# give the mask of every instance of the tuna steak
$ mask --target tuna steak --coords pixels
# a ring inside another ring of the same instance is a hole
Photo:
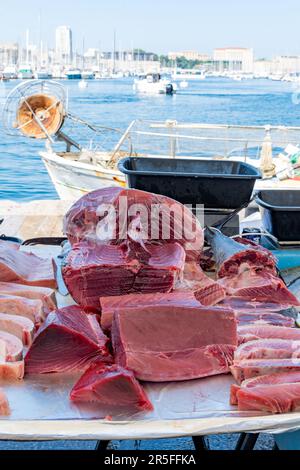
[[[154,306],[149,307],[138,307],[118,310],[114,316],[112,331],[112,337],[116,363],[133,371],[137,378],[144,381],[159,382],[192,380],[198,378],[227,373],[232,362],[235,348],[237,343],[236,321],[233,311],[219,308],[195,307]]]
[[[43,287],[56,288],[56,282],[54,278],[54,274],[51,260],[47,259],[41,258],[31,253],[24,252],[0,245],[0,282],[9,282],[34,286],[39,286]]]
[[[56,298],[55,297],[55,292],[51,289],[43,287],[29,286],[19,284],[0,282],[0,294],[5,295],[9,295],[17,297],[21,297],[33,300],[38,300],[42,301],[43,305],[43,310],[46,315],[57,308]]]
[[[296,341],[300,341],[300,329],[275,326],[268,325],[264,326],[251,325],[247,326],[239,326],[238,331],[239,339],[240,343],[256,340],[263,339],[282,339]]]
[[[26,347],[31,345],[35,327],[34,326],[33,322],[29,319],[25,317],[13,315],[4,314],[0,313],[0,330],[11,334],[15,336],[21,340]]]
[[[261,340],[251,341],[240,346],[235,353],[234,358],[235,362],[251,359],[271,359],[300,358],[300,341],[295,341],[280,339],[265,339]]]
[[[5,331],[0,331],[0,359],[1,357],[0,365],[1,368],[1,362],[15,362],[21,360],[23,355],[23,344],[21,340],[15,336]]]
[[[240,384],[245,380],[260,376],[272,374],[291,372],[300,372],[300,359],[294,358],[290,358],[288,359],[256,359],[240,361],[236,363],[230,368],[233,375],[237,382]]]
[[[271,313],[273,312],[268,313],[264,312],[250,313],[245,313],[236,311],[236,316],[239,326],[257,325],[257,326],[262,325],[260,326],[268,325],[279,326],[291,328],[295,328],[295,319],[287,317],[277,313]]]
[[[25,358],[26,373],[37,374],[68,372],[86,370],[92,362],[98,359],[109,363],[111,360],[107,347],[108,339],[103,333],[101,329],[96,315],[87,315],[78,306],[71,306],[51,313],[38,332]]]
[[[246,388],[242,388],[237,391],[237,399],[239,411],[260,411],[274,414],[294,412],[300,410],[300,383],[295,383],[291,384],[282,384],[258,386],[250,389]]]
[[[43,310],[43,305],[41,300],[33,300],[20,297],[16,296],[6,295],[0,295],[0,312],[6,314],[15,315],[28,318],[30,320],[38,327],[44,321],[45,317]]]
[[[139,383],[135,378],[132,372],[116,365],[106,366],[100,363],[96,363],[91,365],[71,391],[71,400],[75,402],[94,402],[110,407],[111,412],[117,408],[135,409],[137,411],[152,411],[153,408],[145,392]]]

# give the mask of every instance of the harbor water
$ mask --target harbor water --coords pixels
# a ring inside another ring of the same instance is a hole
[[[177,95],[170,96],[162,95],[140,95],[133,92],[133,79],[107,80],[90,80],[86,89],[79,89],[77,81],[65,81],[61,83],[68,89],[70,112],[95,124],[116,128],[123,132],[133,119],[146,119],[163,121],[168,119],[189,123],[194,122],[216,124],[249,125],[273,125],[300,126],[300,108],[298,104],[298,91],[294,84],[276,81],[257,79],[238,82],[229,79],[208,77],[205,81],[190,82],[188,88],[178,91]],[[46,142],[6,135],[0,124],[0,174],[1,178],[0,199],[23,201],[42,199],[56,199],[57,195],[43,163],[38,154],[44,147]],[[0,83],[0,105],[2,106],[8,93],[18,82],[13,81],[6,83]]]

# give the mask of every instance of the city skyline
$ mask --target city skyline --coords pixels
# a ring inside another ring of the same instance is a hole
[[[67,25],[71,27],[74,37],[74,49],[80,50],[85,39],[86,48],[95,47],[105,50],[112,50],[114,30],[117,30],[117,49],[129,50],[136,47],[161,54],[174,50],[196,50],[203,53],[212,54],[213,49],[222,46],[236,46],[254,48],[257,58],[281,55],[300,55],[300,47],[294,37],[298,26],[297,21],[300,5],[294,0],[286,0],[285,5],[277,5],[268,0],[263,1],[253,0],[249,6],[235,0],[225,2],[214,0],[208,5],[204,1],[188,0],[181,3],[168,0],[161,2],[143,2],[143,6],[136,0],[113,0],[108,4],[103,1],[89,0],[77,2],[52,0],[51,4],[43,5],[42,11],[38,0],[28,0],[26,8],[21,8],[16,0],[11,0],[2,13],[2,26],[0,36],[0,43],[15,42],[24,44],[26,40],[26,30],[30,29],[30,43],[39,43],[40,37],[44,44],[51,48],[55,47],[55,29],[60,25]]]

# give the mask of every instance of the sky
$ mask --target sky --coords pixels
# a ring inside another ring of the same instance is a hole
[[[39,12],[41,17],[42,41],[50,47],[54,46],[54,30],[59,25],[69,25],[73,31],[75,47],[81,50],[84,38],[86,47],[99,47],[103,50],[111,50],[113,42],[113,31],[117,30],[117,49],[129,49],[139,47],[146,50],[161,53],[191,49],[206,53],[212,53],[213,48],[230,46],[253,47],[257,58],[270,57],[278,54],[289,55],[300,54],[300,29],[299,25],[300,13],[300,4],[299,0],[183,0],[52,0],[42,2],[38,0],[0,0],[0,42],[17,41],[25,42],[26,28],[30,29],[30,43],[37,43],[39,36]]]

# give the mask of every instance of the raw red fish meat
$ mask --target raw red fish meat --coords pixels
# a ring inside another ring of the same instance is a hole
[[[21,297],[33,300],[41,300],[43,304],[43,309],[45,314],[49,313],[57,308],[55,293],[52,289],[44,287],[28,286],[24,285],[5,282],[0,282],[0,294],[5,295],[11,295],[16,297]]]
[[[277,313],[255,312],[257,313],[247,313],[236,311],[236,316],[239,326],[244,325],[263,325],[261,326],[267,325],[280,326],[292,328],[295,327],[295,321],[293,318],[287,317]]]
[[[296,358],[290,358],[288,359],[255,359],[249,360],[239,361],[231,366],[231,370],[232,374],[238,383],[241,384],[245,380],[260,376],[272,374],[291,372],[296,372],[300,371],[300,359]]]
[[[295,383],[293,384],[282,384],[258,386],[252,389],[242,388],[237,392],[238,407],[239,411],[261,411],[274,414],[294,412],[300,410],[300,383]]]
[[[183,246],[189,260],[199,260],[204,242],[203,232],[199,222],[190,210],[180,203],[162,195],[154,194],[132,189],[113,188],[105,188],[89,193],[75,203],[67,214],[64,221],[64,230],[72,244],[85,240],[93,240],[100,244],[118,244],[126,242],[130,250],[131,242],[134,241],[142,246],[155,243],[162,245],[176,242]],[[101,240],[98,233],[103,225],[115,224],[117,221],[117,227],[112,236]]]
[[[216,229],[212,228],[208,228],[206,232],[207,236],[213,252],[217,267],[219,278],[228,277],[233,277],[242,273],[246,270],[250,270],[254,267],[255,269],[260,268],[271,273],[271,274],[276,275],[276,259],[269,251],[253,243],[250,244],[240,243],[226,236]]]
[[[225,289],[218,283],[211,279],[203,272],[201,268],[197,263],[193,262],[185,263],[185,267],[183,277],[179,279],[174,290],[180,292],[192,291],[195,297],[202,305],[207,306],[211,306],[215,305],[219,303],[226,298],[226,294]]]
[[[131,307],[136,308],[136,307],[151,306],[182,306],[199,307],[200,303],[196,299],[193,292],[185,291],[187,292],[175,292],[168,294],[163,294],[159,293],[153,294],[131,294],[123,296],[109,297],[103,297],[100,299],[101,311],[101,325],[104,330],[110,330],[112,325],[113,317],[115,311],[126,308],[126,310]]]
[[[286,304],[281,304],[270,302],[272,301],[264,302],[248,301],[244,299],[240,298],[232,297],[227,297],[219,304],[222,306],[231,308],[237,312],[242,313],[275,313],[280,314],[287,317],[297,319],[298,315],[297,309]]]
[[[6,362],[0,361],[0,380],[20,380],[24,378],[24,362],[22,359],[21,361],[15,362]]]
[[[262,386],[269,385],[267,386],[278,384],[289,384],[300,383],[300,371],[295,371],[297,372],[292,372],[273,374],[268,375],[264,376],[260,376],[250,379],[246,380],[239,386],[235,384],[231,386],[231,394],[230,401],[231,405],[238,405],[237,392],[242,388],[254,388],[258,386]]]
[[[28,253],[1,245],[0,248],[0,282],[9,282],[34,286],[39,286],[43,287],[56,288],[56,282],[54,278],[54,274],[51,260],[41,258],[31,253]]]
[[[265,359],[296,358],[300,358],[300,341],[287,340],[281,339],[262,339],[260,340],[250,341],[239,346],[235,353],[234,358],[235,362],[251,359]]]
[[[116,363],[133,371],[137,378],[144,381],[157,382],[181,381],[221,374],[228,372],[233,359],[233,354],[237,344],[236,320],[233,311],[223,308],[158,306],[119,309],[114,316],[112,331],[112,337]]]
[[[10,409],[8,401],[6,395],[5,395],[3,390],[0,389],[0,416],[9,416],[10,414]]]
[[[108,406],[113,410],[117,408],[135,409],[137,411],[152,411],[153,407],[141,385],[135,378],[132,372],[116,365],[106,366],[100,363],[95,363],[87,370],[74,387],[70,395],[72,401],[77,402],[97,402],[103,406]]]
[[[185,253],[182,247],[177,243],[164,246],[149,246],[147,251],[148,259],[145,263],[135,257],[132,257],[120,246],[90,244],[83,242],[74,246],[67,259],[62,271],[65,283],[74,300],[82,307],[88,310],[99,310],[99,298],[107,296],[118,296],[138,292],[145,293],[170,292],[173,288],[177,279],[183,271],[185,262]]]
[[[23,344],[21,340],[15,336],[5,331],[0,331],[0,366],[1,368],[1,363],[6,362],[16,362],[22,359],[23,351]]]
[[[300,341],[300,329],[296,328],[291,328],[275,326],[268,325],[264,326],[251,325],[247,326],[239,326],[238,329],[239,340],[241,343],[244,342],[262,339],[283,339],[295,341]]]
[[[107,362],[111,362],[111,358],[107,349],[108,339],[103,333],[101,329],[96,315],[88,315],[76,306],[70,306],[51,313],[36,335],[34,341],[25,358],[26,369],[26,373],[37,374],[68,372],[87,369],[91,363],[98,359]]]
[[[266,302],[270,300],[273,302],[281,304],[287,304],[291,306],[299,306],[300,304],[298,300],[287,288],[281,279],[268,271],[263,271],[247,270],[233,277],[227,277],[221,280],[220,282],[222,286],[226,291],[228,295],[242,298],[251,301],[255,301]]]
[[[21,340],[25,346],[31,345],[35,328],[33,322],[29,319],[25,317],[0,313],[0,331],[4,331],[11,334],[15,336]]]
[[[41,300],[33,300],[16,296],[6,295],[0,295],[0,312],[5,314],[16,315],[28,318],[37,326],[38,326],[44,321],[45,317],[43,310],[43,304]]]

